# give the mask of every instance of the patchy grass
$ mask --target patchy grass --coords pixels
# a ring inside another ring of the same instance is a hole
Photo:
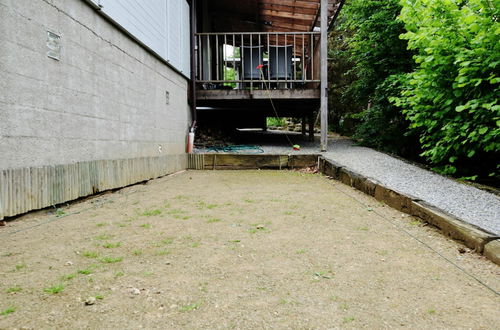
[[[76,274],[72,273],[73,274],[69,274],[61,276],[61,280],[64,281],[68,281],[74,279],[76,276]]]
[[[109,249],[116,248],[120,247],[122,244],[121,242],[113,243],[108,243],[110,242],[103,244],[102,247]]]
[[[344,317],[343,319],[343,323],[350,323],[354,321],[355,319],[355,318],[351,316],[352,317]]]
[[[300,249],[295,252],[298,254],[304,254],[308,251],[305,249]]]
[[[46,293],[53,294],[57,294],[62,292],[63,290],[64,292],[65,286],[62,284],[58,284],[44,289],[43,291]]]
[[[218,218],[211,218],[205,222],[210,223],[214,223],[221,222],[222,220]]]
[[[98,235],[94,237],[94,240],[108,240],[114,237],[114,235],[108,234],[100,234],[102,235]]]
[[[146,210],[140,215],[145,216],[155,216],[160,215],[162,214],[162,210],[158,209],[154,209],[152,210]]]
[[[107,223],[101,222],[102,223],[97,223],[96,226],[99,227],[103,227],[109,225]]]
[[[165,250],[160,250],[155,252],[154,255],[157,256],[163,256],[171,254],[172,253],[168,250],[164,249]]]
[[[100,259],[100,262],[105,263],[111,264],[113,263],[117,263],[123,261],[123,257],[111,257],[107,256]]]
[[[132,251],[132,254],[135,256],[139,256],[143,254],[144,253],[140,250],[136,250]]]
[[[88,269],[81,269],[83,270],[78,270],[77,273],[83,275],[87,275],[92,274],[92,270]]]
[[[168,237],[164,239],[160,242],[165,245],[169,245],[173,243],[174,242],[174,238]]]
[[[7,315],[15,312],[16,310],[17,309],[13,306],[11,306],[2,311],[0,311],[0,315],[2,316],[6,316]]]
[[[98,258],[98,256],[99,256],[97,252],[93,251],[85,251],[81,254],[85,257],[90,258]]]
[[[22,291],[22,288],[19,286],[15,286],[8,288],[5,292],[9,294],[17,293]]]
[[[26,268],[27,266],[27,265],[23,263],[21,264],[16,264],[15,266],[15,270],[18,271]]]
[[[148,223],[144,224],[143,224],[138,227],[141,227],[147,229],[153,228],[152,227],[152,225]]]
[[[195,302],[190,304],[181,306],[179,309],[180,312],[188,312],[196,310],[200,308],[202,304],[201,302]]]

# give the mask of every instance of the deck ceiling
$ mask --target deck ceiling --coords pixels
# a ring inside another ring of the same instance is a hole
[[[212,23],[211,32],[307,32],[312,31],[314,27],[319,26],[319,16],[320,0],[210,0],[207,0],[207,8],[209,17],[213,18]],[[329,19],[331,20],[340,6],[341,0],[329,0]]]

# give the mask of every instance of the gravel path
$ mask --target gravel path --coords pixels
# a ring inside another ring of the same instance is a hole
[[[377,181],[390,188],[403,194],[412,196],[449,213],[465,221],[500,236],[500,198],[495,195],[468,185],[460,183],[372,149],[354,145],[351,140],[346,139],[332,138],[329,144],[328,151],[323,155],[328,159],[334,161],[351,170]],[[245,143],[254,143],[262,148],[266,154],[293,153],[307,154],[319,152],[319,146],[317,141],[313,143],[304,141],[299,134],[289,134],[290,141],[301,144],[301,152],[293,152],[285,135],[280,132],[269,132],[265,134],[252,133],[240,142]]]

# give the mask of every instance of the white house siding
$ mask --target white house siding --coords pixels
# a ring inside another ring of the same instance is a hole
[[[186,168],[185,139],[190,120],[187,99],[187,79],[167,65],[117,28],[83,0],[0,0],[0,218],[60,203],[100,191],[122,186]],[[129,1],[132,5],[150,3],[149,7],[129,9],[137,18],[137,29],[134,33],[143,33],[139,38],[151,48],[157,47],[160,56],[167,56],[168,48],[164,42],[170,33],[160,34],[157,29],[165,30],[169,21],[160,17],[148,19],[156,27],[148,27],[138,24],[149,13],[155,12],[152,6],[166,1]],[[59,60],[48,57],[47,30],[60,36]],[[178,64],[172,63],[180,71],[185,63],[181,52]],[[111,9],[110,3],[119,1],[101,1],[105,9]],[[186,10],[184,1],[179,1],[179,10]],[[189,43],[189,38],[181,37],[179,42]],[[170,8],[164,5],[164,14]]]
[[[190,68],[190,49],[189,36],[190,32],[189,15],[189,6],[186,0],[94,0],[94,3],[98,3],[101,7],[102,11],[122,27],[184,74],[189,76]]]

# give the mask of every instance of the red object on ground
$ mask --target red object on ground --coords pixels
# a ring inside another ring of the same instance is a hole
[[[264,67],[264,66],[265,65],[261,64],[257,66],[256,69],[260,69]]]

